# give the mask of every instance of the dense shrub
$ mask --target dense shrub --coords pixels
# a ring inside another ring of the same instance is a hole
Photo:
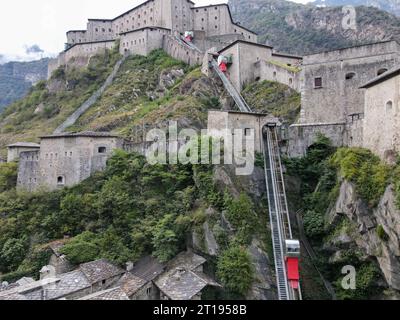
[[[248,252],[243,247],[237,246],[232,246],[228,249],[218,258],[217,269],[217,275],[220,280],[226,289],[231,292],[243,296],[247,294],[254,280],[254,270]]]
[[[18,166],[17,164],[12,162],[13,163],[0,163],[0,193],[11,189],[15,187],[16,186],[17,178],[17,172]]]
[[[335,154],[330,161],[339,171],[342,177],[356,184],[356,190],[359,195],[373,207],[377,205],[379,200],[383,194],[388,184],[390,173],[389,167],[381,162],[377,156],[373,155],[371,151],[359,148],[340,148]]]

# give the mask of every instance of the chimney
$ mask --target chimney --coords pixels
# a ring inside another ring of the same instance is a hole
[[[50,279],[51,278],[55,278],[56,276],[56,272],[54,267],[50,265],[46,266],[44,266],[40,271],[40,280]]]
[[[127,272],[131,272],[132,271],[134,267],[134,263],[132,262],[127,262],[126,265],[126,270]]]

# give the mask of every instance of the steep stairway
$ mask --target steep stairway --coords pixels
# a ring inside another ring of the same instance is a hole
[[[60,134],[64,132],[67,128],[73,126],[76,122],[90,107],[94,105],[104,92],[112,83],[120,68],[127,56],[122,57],[115,65],[113,70],[104,83],[91,97],[87,100],[70,116],[54,131],[54,134]]]

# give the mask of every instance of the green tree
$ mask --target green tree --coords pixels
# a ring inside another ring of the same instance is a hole
[[[243,296],[247,294],[254,280],[254,270],[247,250],[239,246],[232,246],[228,249],[218,258],[217,269],[217,275],[226,289],[231,292]]]
[[[6,241],[0,253],[0,259],[4,269],[9,271],[16,270],[21,263],[24,259],[27,253],[27,244],[25,239],[17,239],[11,238]]]

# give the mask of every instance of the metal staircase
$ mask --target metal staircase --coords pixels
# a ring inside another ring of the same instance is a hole
[[[213,68],[216,72],[222,81],[226,89],[231,96],[234,100],[237,105],[242,112],[247,112],[252,113],[252,111],[244,99],[241,95],[232,84],[223,72],[219,69],[218,64],[214,59],[211,63]]]

